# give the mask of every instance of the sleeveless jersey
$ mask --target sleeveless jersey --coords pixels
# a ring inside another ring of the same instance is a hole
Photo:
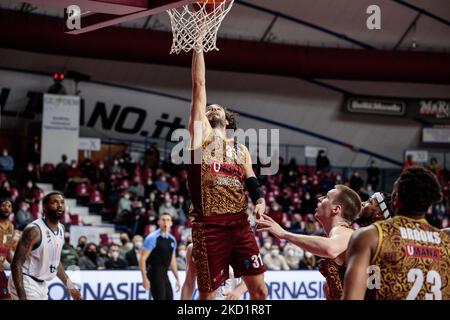
[[[433,300],[450,299],[450,237],[443,232],[427,223],[425,219],[417,220],[402,216],[397,216],[391,219],[375,223],[378,233],[378,245],[371,265],[380,268],[374,272],[379,272],[380,279],[379,288],[375,290],[367,290],[374,291],[375,299],[384,300],[405,299],[409,300],[422,299]]]
[[[5,227],[4,227],[0,225],[0,270],[2,269],[3,263],[6,259],[8,255],[8,253],[11,249],[13,244],[14,234],[14,227],[12,223],[8,221],[7,222],[7,223]]]
[[[340,300],[343,294],[343,286],[345,273],[347,267],[345,261],[340,265],[336,259],[321,258],[318,263],[318,268],[319,272],[323,275],[326,280],[328,288],[329,293],[327,297],[328,300]],[[344,224],[339,226],[354,230],[352,227],[346,224]]]
[[[228,141],[220,137],[210,134],[209,138],[202,143],[202,147],[191,151],[191,163],[188,167],[188,185],[192,203],[190,214],[194,216],[211,216],[242,213],[247,207],[248,202],[244,187],[245,181],[245,168],[244,164],[246,159],[245,147],[232,141]]]
[[[42,281],[50,281],[56,276],[58,267],[60,262],[62,248],[64,244],[64,230],[62,225],[58,223],[58,231],[54,232],[47,224],[44,218],[40,218],[31,223],[29,227],[33,225],[39,228],[41,236],[41,240],[37,247],[33,249],[27,258],[23,266],[22,271],[25,274]]]

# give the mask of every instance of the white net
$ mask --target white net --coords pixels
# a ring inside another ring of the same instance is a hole
[[[219,50],[216,45],[218,31],[222,21],[230,10],[235,0],[208,0],[210,1],[199,2],[186,5],[176,8],[167,10],[171,23],[173,35],[173,41],[170,53],[179,53],[183,51],[187,52],[193,49],[199,52],[208,52],[214,50]]]

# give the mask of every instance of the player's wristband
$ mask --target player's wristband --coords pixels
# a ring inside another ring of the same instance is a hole
[[[264,194],[261,189],[257,178],[255,177],[251,177],[247,179],[246,179],[245,183],[248,190],[253,203],[256,204],[256,201],[259,199],[264,197]]]

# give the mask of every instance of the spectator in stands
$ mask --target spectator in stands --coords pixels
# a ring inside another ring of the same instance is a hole
[[[126,253],[133,249],[133,244],[134,243],[130,242],[129,236],[127,232],[121,232],[120,235],[120,239],[121,245],[119,251],[121,257],[125,258]]]
[[[182,244],[181,243],[178,247],[178,254],[176,259],[178,270],[186,270],[186,245]]]
[[[84,252],[87,242],[87,237],[85,236],[80,236],[78,239],[77,250],[79,255],[82,255]]]
[[[105,191],[106,185],[106,184],[110,178],[110,174],[108,169],[105,167],[105,163],[103,161],[99,161],[98,165],[98,169],[96,171],[95,183],[97,183],[100,191],[103,192]]]
[[[300,260],[302,260],[304,256],[304,250],[297,246],[296,246],[289,243],[283,248],[283,255],[285,259],[287,264],[291,270],[298,270],[299,266]]]
[[[304,255],[304,259],[300,260],[299,267],[300,270],[316,270],[317,268],[316,257],[310,252],[305,252]]]
[[[14,169],[14,160],[12,156],[11,156],[6,148],[4,148],[1,155],[0,156],[0,172],[5,172],[3,173],[7,174],[11,173]]]
[[[110,170],[111,175],[117,175],[115,176],[121,177],[122,175],[122,167],[121,167],[118,159],[115,159],[113,162],[113,164]]]
[[[97,169],[95,165],[92,162],[90,158],[88,158],[81,164],[80,169],[82,176],[87,178],[91,184],[96,182],[97,173]]]
[[[355,171],[351,177],[350,182],[350,188],[357,192],[359,194],[364,185],[364,181],[363,180],[360,176],[358,171]]]
[[[380,173],[380,169],[376,166],[374,159],[370,161],[370,165],[367,169],[367,184],[372,186],[372,189],[376,190],[378,189]]]
[[[439,181],[441,177],[442,166],[438,163],[437,159],[433,157],[433,159],[432,157],[429,164],[427,167],[430,171],[434,173],[438,179]]]
[[[331,170],[331,166],[330,161],[327,156],[325,151],[324,150],[320,150],[317,157],[316,158],[316,170],[318,171],[322,171],[327,172]]]
[[[60,190],[64,190],[67,182],[68,177],[68,173],[70,166],[67,162],[67,157],[64,153],[61,157],[61,162],[58,163],[55,169],[55,187]]]
[[[27,169],[24,171],[23,172],[21,176],[20,182],[22,186],[27,184],[28,181],[32,181],[32,183],[36,183],[39,181],[39,177],[37,172],[33,163],[29,162],[27,165]]]
[[[135,235],[132,240],[133,242],[133,249],[128,251],[125,256],[128,266],[129,269],[133,268],[134,269],[138,269],[139,266],[140,250],[142,248],[143,242],[143,237],[139,235]]]
[[[273,241],[272,237],[268,236],[265,236],[264,239],[264,243],[261,249],[260,250],[261,255],[263,256],[269,253],[273,243]]]
[[[317,202],[312,197],[310,192],[305,192],[302,199],[301,204],[301,213],[303,216],[314,212],[316,207]]]
[[[76,195],[76,191],[77,185],[84,182],[85,183],[89,183],[89,180],[83,176],[80,170],[76,161],[72,159],[71,163],[70,168],[69,167],[67,178],[68,176],[67,184],[67,188],[66,192],[68,196],[74,196]]]
[[[28,180],[26,184],[26,187],[22,190],[21,195],[20,194],[22,200],[27,202],[31,205],[36,202],[37,198],[36,197],[37,186],[30,180]]]
[[[30,205],[29,203],[25,201],[21,201],[20,204],[19,210],[17,212],[15,216],[15,220],[16,228],[20,230],[23,230],[23,228],[34,220],[34,218],[31,213],[30,209]]]
[[[109,258],[105,261],[105,265],[106,269],[111,270],[122,270],[127,269],[128,265],[126,261],[120,257],[120,253],[119,246],[116,244],[112,244],[109,250]]]
[[[6,180],[1,184],[0,191],[0,198],[12,198],[13,195],[11,186],[9,181],[7,180]]]
[[[145,157],[145,165],[155,170],[158,166],[159,168],[160,160],[160,153],[158,147],[156,143],[152,143],[147,151],[146,150]]]
[[[93,243],[90,243],[86,245],[84,252],[84,256],[82,256],[79,260],[79,266],[81,270],[101,270],[105,269],[105,263],[104,259],[98,256],[97,249],[97,245]]]
[[[417,165],[415,161],[413,159],[413,155],[409,154],[411,155],[408,155],[406,160],[404,164],[403,165],[403,171],[409,169],[407,168],[413,167]]]
[[[277,202],[273,202],[269,211],[268,215],[278,223],[278,224],[283,225],[283,212],[281,207]]]
[[[280,253],[279,246],[273,243],[271,248],[270,253],[266,253],[263,258],[264,265],[265,265],[268,270],[289,270],[289,266],[284,258]]]
[[[174,225],[176,221],[177,223],[178,217],[178,213],[174,206],[172,205],[172,201],[170,195],[170,193],[166,192],[164,196],[164,203],[162,204],[161,205],[158,210],[158,215],[160,215],[166,213],[170,215],[171,215],[173,222],[174,220]]]
[[[137,176],[134,178],[133,185],[128,188],[127,191],[132,193],[136,195],[139,198],[137,199],[142,199],[144,198],[145,190],[144,186],[142,185],[141,180],[139,176]]]
[[[131,205],[132,202],[130,198],[131,198],[131,194],[129,192],[125,192],[121,198],[120,197],[119,203],[116,220],[117,223],[126,223],[131,214],[132,210]]]
[[[169,185],[167,181],[166,181],[167,179],[165,175],[161,174],[159,178],[155,183],[155,185],[158,191],[162,193],[164,193],[168,191],[169,189]]]
[[[28,154],[28,155],[30,159],[33,164],[38,165],[40,164],[41,156],[41,148],[40,137],[37,135],[36,135],[32,138],[34,139],[30,139],[30,143],[28,149],[29,149]]]
[[[65,269],[66,269],[71,266],[76,266],[78,265],[79,255],[77,249],[74,248],[70,243],[66,242],[65,242],[62,249],[61,254],[61,262],[63,265]]]

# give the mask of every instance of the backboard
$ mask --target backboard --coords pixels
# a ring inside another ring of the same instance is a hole
[[[195,0],[27,0],[27,3],[33,4],[39,6],[44,6],[56,8],[61,8],[64,12],[66,22],[70,12],[67,8],[74,5],[78,7],[80,11],[80,28],[69,29],[65,24],[65,32],[69,34],[80,34],[132,20],[166,11],[166,10],[182,6],[197,1]]]

